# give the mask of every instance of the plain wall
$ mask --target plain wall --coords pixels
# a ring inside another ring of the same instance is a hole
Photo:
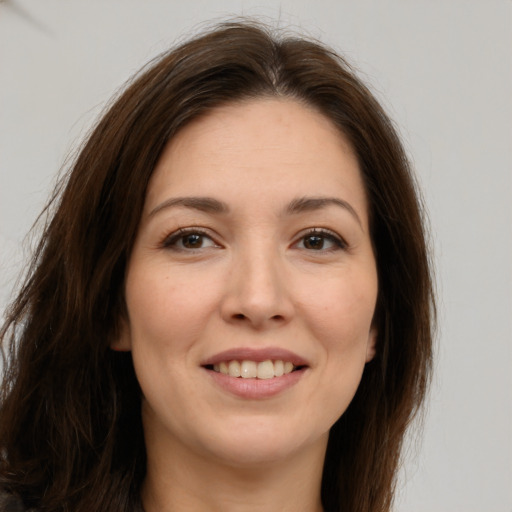
[[[113,92],[144,63],[205,20],[222,19],[230,15],[262,15],[319,38],[336,48],[358,67],[398,125],[422,185],[431,220],[439,293],[440,319],[435,378],[421,445],[411,444],[401,476],[396,512],[512,512],[512,46],[512,2],[508,0],[449,0],[445,1],[367,0],[207,1],[119,0],[5,0],[0,3],[0,311],[7,303],[18,274],[24,267],[23,239],[54,185],[57,172]]]

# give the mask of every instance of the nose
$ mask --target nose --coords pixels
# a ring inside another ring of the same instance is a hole
[[[290,280],[282,257],[272,248],[260,248],[246,251],[234,258],[231,266],[226,288],[221,307],[221,315],[226,322],[247,325],[254,329],[261,330],[280,326],[289,322],[294,313],[293,303],[290,292]]]

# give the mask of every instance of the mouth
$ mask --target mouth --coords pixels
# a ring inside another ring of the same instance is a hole
[[[219,363],[204,365],[204,368],[221,374],[236,378],[247,379],[255,379],[266,380],[280,377],[303,369],[307,366],[302,364],[296,365],[290,361],[279,359],[274,360],[268,359],[262,361],[248,360],[247,359],[239,360],[234,359],[221,361]]]
[[[201,366],[212,378],[215,383],[225,390],[240,397],[257,399],[274,396],[298,383],[310,369],[310,363],[306,359],[291,351],[277,347],[263,347],[257,348],[241,347],[226,350],[203,360]]]

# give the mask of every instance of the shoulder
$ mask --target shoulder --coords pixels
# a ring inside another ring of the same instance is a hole
[[[0,512],[30,512],[24,505],[21,499],[17,497],[0,490]]]

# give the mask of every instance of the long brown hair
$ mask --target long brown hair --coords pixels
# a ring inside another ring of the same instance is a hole
[[[352,145],[357,156],[369,199],[371,234],[378,266],[379,294],[375,320],[379,332],[376,358],[366,366],[358,392],[347,410],[331,429],[322,484],[322,501],[326,512],[384,512],[390,509],[405,430],[424,399],[431,371],[434,306],[431,271],[420,202],[404,151],[391,121],[345,60],[319,43],[300,38],[278,38],[267,28],[251,22],[235,22],[221,25],[157,58],[135,78],[107,110],[76,157],[65,183],[50,204],[51,214],[22,289],[8,311],[1,335],[5,357],[0,416],[0,486],[32,506],[48,511],[124,511],[139,508],[139,489],[145,474],[145,452],[140,414],[140,392],[129,354],[115,353],[108,348],[125,313],[123,290],[125,270],[139,222],[148,181],[165,145],[185,124],[220,105],[249,98],[268,96],[293,98],[319,110],[335,124]]]

